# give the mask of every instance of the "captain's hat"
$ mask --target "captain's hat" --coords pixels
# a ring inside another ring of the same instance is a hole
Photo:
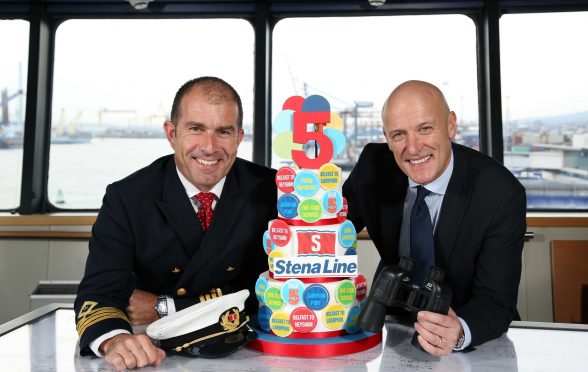
[[[164,317],[149,325],[146,331],[149,337],[156,341],[159,347],[169,352],[181,354],[193,357],[216,358],[228,355],[256,338],[256,333],[248,326],[249,318],[244,312],[244,303],[250,292],[246,289],[238,292],[221,296],[189,307],[169,316]]]

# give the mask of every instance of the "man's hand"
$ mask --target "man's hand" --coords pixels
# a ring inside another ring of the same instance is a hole
[[[147,335],[141,335],[119,334],[101,343],[100,349],[105,355],[105,359],[119,370],[123,370],[129,368],[138,368],[150,365],[159,366],[162,361],[165,357],[165,352],[154,345]]]
[[[140,325],[149,324],[159,319],[159,317],[155,309],[155,305],[157,301],[157,296],[149,292],[135,289],[129,300],[129,304],[126,310],[130,324],[134,326]]]
[[[464,332],[455,312],[450,307],[448,315],[444,315],[427,311],[422,311],[417,314],[417,321],[414,325],[415,329],[419,334],[418,339],[420,344],[424,350],[433,355],[438,356],[445,356],[450,354]]]

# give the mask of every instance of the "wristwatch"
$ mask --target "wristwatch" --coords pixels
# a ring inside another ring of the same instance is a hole
[[[168,315],[168,304],[167,300],[168,296],[162,295],[161,295],[157,297],[157,300],[155,306],[155,310],[160,318],[161,318]]]
[[[465,339],[465,334],[462,334],[460,338],[458,339],[457,343],[454,347],[454,348],[452,349],[457,350],[461,349],[464,343]]]

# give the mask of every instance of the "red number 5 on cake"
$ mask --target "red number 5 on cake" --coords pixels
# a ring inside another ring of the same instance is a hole
[[[330,122],[330,112],[311,112],[297,111],[293,113],[293,142],[304,145],[310,141],[316,141],[320,152],[316,158],[309,158],[303,150],[292,150],[292,158],[301,169],[318,169],[322,165],[330,161],[334,153],[333,145],[329,137],[322,132],[323,126]],[[315,131],[308,131],[308,124],[314,124]]]

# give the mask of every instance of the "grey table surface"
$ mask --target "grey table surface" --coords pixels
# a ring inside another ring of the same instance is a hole
[[[321,358],[298,358],[267,355],[250,349],[244,348],[223,359],[195,359],[178,356],[168,356],[159,367],[145,367],[146,371],[363,371],[542,371],[588,371],[588,325],[518,322],[514,322],[508,332],[497,339],[486,343],[467,353],[457,353],[441,358],[431,356],[416,349],[409,343],[414,328],[387,321],[383,334],[382,343],[366,351],[337,357]],[[80,357],[74,320],[74,313],[70,305],[55,304],[46,306],[0,326],[0,363],[4,371],[108,371],[113,369],[100,358]]]

